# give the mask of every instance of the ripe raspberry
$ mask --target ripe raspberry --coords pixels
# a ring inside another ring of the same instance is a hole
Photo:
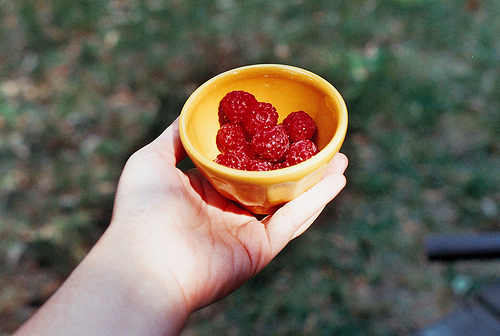
[[[268,171],[273,169],[273,164],[269,161],[262,159],[253,159],[255,160],[251,160],[249,164],[247,166],[247,170],[252,171]]]
[[[272,162],[282,161],[288,150],[289,146],[289,139],[287,134],[285,130],[282,125],[277,125],[270,129],[262,131],[256,134],[252,139],[252,147],[255,151],[258,156],[262,158],[266,159]]]
[[[222,99],[219,104],[219,121],[224,120],[223,115],[225,114],[230,121],[234,123],[239,123],[243,122],[244,116],[257,102],[256,98],[252,94],[245,91],[232,91],[225,95]]]
[[[216,157],[214,161],[219,164],[232,168],[242,170],[246,170],[247,166],[250,161],[250,159],[243,151],[239,150],[231,150],[233,151],[228,151],[220,154]]]
[[[319,151],[313,141],[307,140],[302,140],[292,144],[286,156],[286,160],[290,165],[294,165],[304,161],[310,158],[315,155]]]
[[[273,127],[277,124],[278,118],[278,114],[275,107],[272,104],[263,102],[258,102],[245,116],[243,120],[243,126],[245,131],[252,136],[259,132],[263,130],[269,129]]]
[[[283,124],[288,133],[290,138],[290,142],[296,142],[302,140],[310,140],[314,134],[316,130],[316,125],[314,121],[306,112],[302,111],[291,112],[283,121]]]
[[[246,154],[250,159],[256,159],[257,157],[257,156],[250,142],[245,142],[247,143],[244,143],[240,150]]]
[[[222,152],[241,148],[246,142],[245,137],[245,133],[243,127],[239,124],[230,123],[226,123],[219,128],[216,138],[216,142],[218,149]]]

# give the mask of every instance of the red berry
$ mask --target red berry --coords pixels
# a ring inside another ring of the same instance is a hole
[[[222,99],[219,104],[219,121],[224,123],[224,119],[223,115],[226,115],[229,120],[234,123],[239,123],[243,122],[244,117],[247,112],[252,109],[257,102],[256,98],[252,94],[245,91],[232,91],[225,95]]]
[[[313,141],[307,140],[302,140],[292,144],[286,156],[286,160],[290,165],[294,165],[304,161],[310,158],[315,155],[319,151]]]
[[[230,123],[226,123],[219,128],[216,138],[216,142],[218,149],[222,152],[240,148],[246,143],[245,134],[243,127],[239,124]]]
[[[273,169],[273,164],[269,161],[262,159],[254,159],[250,161],[250,162],[247,166],[247,170],[252,171],[268,171]]]
[[[257,156],[250,142],[246,142],[241,148],[241,152],[242,151],[251,159],[256,159],[257,157]]]
[[[246,170],[247,166],[250,161],[250,159],[243,151],[239,150],[232,150],[219,154],[214,161],[219,164],[232,168],[242,170]]]
[[[286,154],[288,150],[289,146],[289,139],[287,134],[285,130],[282,125],[277,125],[270,129],[262,131],[253,136],[252,141],[252,147],[255,151],[258,156],[262,158],[266,159],[272,162],[282,161]]]
[[[218,148],[221,152],[214,161],[225,166],[241,170],[262,171],[285,168],[304,161],[315,155],[318,151],[317,147],[311,140],[316,130],[316,125],[313,119],[304,111],[291,112],[284,120],[282,124],[277,125],[278,113],[271,103],[260,102],[251,94],[245,91],[240,90],[228,92],[220,102],[218,113],[220,128],[217,133],[216,143]]]
[[[291,112],[283,121],[283,124],[288,133],[290,138],[290,142],[296,142],[302,140],[310,140],[314,134],[316,130],[316,125],[313,119],[306,112],[302,111]]]
[[[272,104],[263,102],[258,102],[253,109],[248,112],[245,116],[243,120],[243,126],[245,131],[252,136],[261,131],[272,128],[277,124],[278,118],[278,114],[275,107]]]

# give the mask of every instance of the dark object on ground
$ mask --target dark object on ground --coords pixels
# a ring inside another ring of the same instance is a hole
[[[429,260],[434,261],[447,261],[471,259],[487,259],[500,258],[500,234],[485,234],[481,235],[469,235],[447,236],[435,236],[427,238],[425,242],[426,253]]]
[[[482,290],[461,308],[442,320],[414,334],[414,336],[490,336],[500,335],[500,282]],[[439,236],[429,237],[425,242],[425,246],[428,259],[432,261],[445,261],[449,262],[457,260],[482,259],[487,259],[500,258],[500,234],[488,234],[486,235],[460,236]]]

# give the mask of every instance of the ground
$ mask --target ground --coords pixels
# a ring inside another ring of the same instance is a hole
[[[406,335],[449,314],[482,287],[499,280],[500,266],[498,260],[431,263],[426,259],[423,240],[433,234],[477,234],[499,231],[500,175],[500,86],[499,3],[493,0],[445,1],[430,0],[280,1],[166,1],[100,0],[64,1],[0,0],[0,335],[8,335],[37,309],[58,287],[108,226],[117,179],[128,156],[158,134],[176,117],[189,94],[211,76],[237,66],[259,63],[285,63],[314,71],[332,83],[345,98],[349,113],[349,129],[342,151],[349,157],[348,184],[307,233],[292,242],[264,271],[227,298],[194,314],[182,335]]]

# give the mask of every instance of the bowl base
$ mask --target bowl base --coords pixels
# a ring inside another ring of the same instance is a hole
[[[238,203],[240,207],[241,207],[255,215],[268,215],[273,213],[280,208],[283,204],[282,204],[275,206],[270,207],[260,206],[249,206]]]

